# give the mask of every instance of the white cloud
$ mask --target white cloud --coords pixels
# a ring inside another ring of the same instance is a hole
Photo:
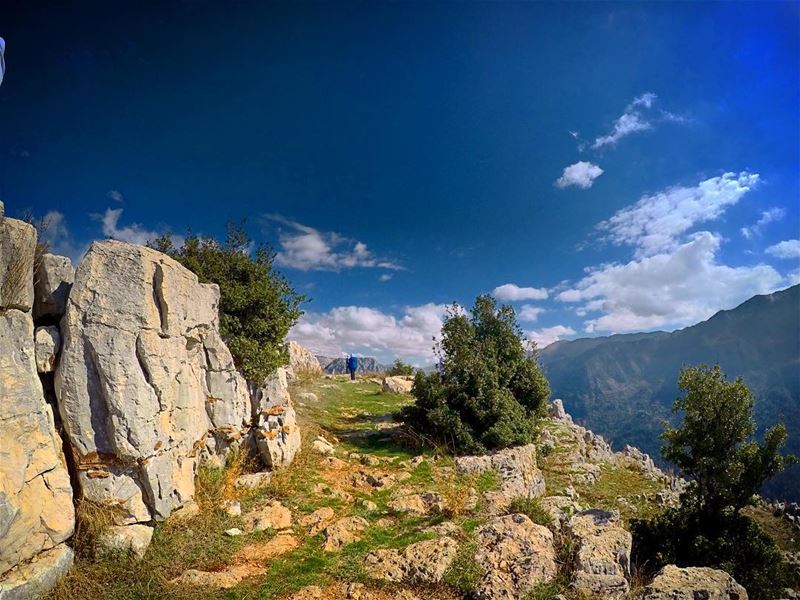
[[[637,257],[648,256],[677,248],[680,237],[691,229],[696,224],[716,219],[730,206],[734,204],[758,183],[760,175],[744,171],[738,174],[728,173],[705,180],[693,187],[673,187],[658,193],[644,196],[635,204],[619,211],[609,219],[600,223],[598,229],[607,233],[605,239],[617,245],[625,244],[635,246]]]
[[[740,231],[743,237],[747,239],[751,239],[755,237],[760,236],[764,229],[769,223],[782,220],[786,213],[785,209],[778,207],[773,207],[761,213],[761,216],[754,225],[747,227],[742,227]]]
[[[604,146],[616,144],[619,140],[633,133],[651,129],[652,125],[640,115],[635,112],[631,113],[625,113],[618,118],[615,122],[611,133],[604,136],[597,137],[591,147],[594,149],[598,149]]]
[[[385,282],[389,281],[393,278],[393,274],[389,273],[384,273],[379,276],[378,280],[381,282]]]
[[[526,332],[527,337],[536,343],[537,348],[541,349],[567,336],[575,335],[576,331],[570,327],[561,325],[555,326]]]
[[[636,98],[626,107],[626,111],[630,112],[634,109],[639,106],[643,106],[648,109],[652,107],[657,98],[656,94],[649,92],[645,92],[640,96]]]
[[[120,228],[119,221],[124,209],[120,208],[116,209],[107,208],[104,214],[94,216],[101,222],[103,235],[109,238],[134,244],[142,245],[146,245],[148,241],[156,239],[160,234],[159,232],[146,229],[142,225],[135,223]]]
[[[540,314],[546,311],[544,308],[538,307],[531,305],[527,304],[522,306],[520,310],[517,312],[517,316],[520,321],[527,322],[533,322],[537,321]]]
[[[53,210],[46,213],[42,219],[39,229],[42,240],[47,243],[49,252],[60,255],[66,256],[70,258],[74,266],[77,266],[81,259],[88,249],[88,244],[77,244],[73,238],[71,233],[68,227],[63,213]]]
[[[754,295],[774,291],[785,281],[773,267],[763,264],[752,266],[732,267],[718,263],[717,257],[722,238],[705,230],[696,234],[688,241],[675,249],[637,258],[625,264],[613,263],[589,269],[586,276],[573,287],[560,293],[557,300],[582,303],[580,309],[586,313],[601,312],[601,316],[585,321],[586,332],[620,332],[651,329],[663,327],[670,328],[692,324],[708,318],[720,309],[734,307]]]
[[[116,190],[109,190],[107,193],[107,197],[112,200],[119,203],[124,203],[124,196],[120,191]]]
[[[593,186],[594,180],[602,174],[603,170],[598,166],[586,161],[581,161],[564,168],[562,175],[554,184],[557,187],[562,189],[571,186],[576,186],[582,189],[587,189]]]
[[[447,309],[446,305],[430,303],[418,306],[407,307],[400,318],[373,308],[360,306],[348,306],[336,307],[325,313],[305,313],[287,336],[299,342],[317,354],[338,356],[346,352],[356,352],[375,355],[383,361],[398,357],[418,365],[430,364],[434,359],[433,351],[434,337],[438,339]]]
[[[337,233],[321,231],[278,215],[265,215],[265,218],[288,227],[289,231],[281,231],[278,236],[281,249],[276,256],[276,264],[304,271],[317,270],[338,271],[343,269],[359,267],[370,268],[381,268],[393,270],[402,270],[402,266],[392,261],[376,257],[364,243],[344,237]]]
[[[548,298],[548,291],[544,288],[522,287],[512,283],[508,283],[497,287],[492,292],[493,296],[500,300],[509,301],[542,300]]]
[[[785,259],[789,259],[800,258],[800,240],[794,239],[780,242],[765,249],[765,252],[778,258]]]

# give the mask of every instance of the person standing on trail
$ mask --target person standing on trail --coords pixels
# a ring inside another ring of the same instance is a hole
[[[350,379],[354,381],[356,377],[356,374],[358,366],[358,360],[356,356],[351,354],[347,360],[347,369],[350,374]]]

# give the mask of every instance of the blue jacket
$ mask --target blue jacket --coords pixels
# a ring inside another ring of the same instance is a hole
[[[356,372],[357,370],[358,364],[358,360],[356,356],[350,356],[348,359],[347,363],[347,367],[349,371]]]

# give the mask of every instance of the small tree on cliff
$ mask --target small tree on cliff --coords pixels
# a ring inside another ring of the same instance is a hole
[[[545,413],[549,385],[539,367],[535,352],[527,356],[513,308],[505,305],[498,308],[492,296],[478,296],[469,316],[456,305],[450,307],[442,332],[442,338],[437,350],[440,361],[438,372],[428,374],[417,372],[413,389],[416,402],[402,411],[405,422],[419,432],[459,453],[471,453],[528,443],[534,438],[537,418]]]
[[[404,362],[399,358],[394,361],[392,366],[388,372],[388,375],[393,376],[410,376],[414,374],[414,367],[411,365]]]
[[[732,382],[727,381],[720,367],[697,366],[681,370],[678,383],[684,394],[674,402],[673,410],[684,414],[678,427],[667,429],[661,436],[666,442],[662,452],[665,458],[678,466],[685,477],[689,478],[689,485],[681,498],[681,506],[668,510],[653,520],[632,522],[637,562],[655,569],[672,562],[680,566],[709,566],[726,570],[747,589],[753,600],[773,598],[788,582],[788,571],[774,542],[754,521],[740,511],[754,502],[763,483],[793,462],[795,457],[780,455],[787,436],[786,426],[779,424],[767,430],[761,443],[753,438],[756,428],[753,418],[753,396],[740,377]]]
[[[260,382],[289,360],[284,338],[302,313],[299,307],[306,298],[294,290],[288,281],[274,269],[274,252],[265,247],[259,247],[251,256],[251,241],[243,227],[229,224],[225,244],[209,238],[190,235],[179,249],[175,247],[170,235],[162,236],[148,245],[167,254],[195,273],[201,282],[218,284],[220,288],[220,329],[239,369],[248,381]]]

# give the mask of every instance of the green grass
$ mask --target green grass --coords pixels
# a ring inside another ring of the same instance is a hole
[[[542,507],[538,498],[521,496],[513,499],[509,506],[509,512],[525,514],[535,523],[546,527],[550,527],[552,519],[547,511]]]

